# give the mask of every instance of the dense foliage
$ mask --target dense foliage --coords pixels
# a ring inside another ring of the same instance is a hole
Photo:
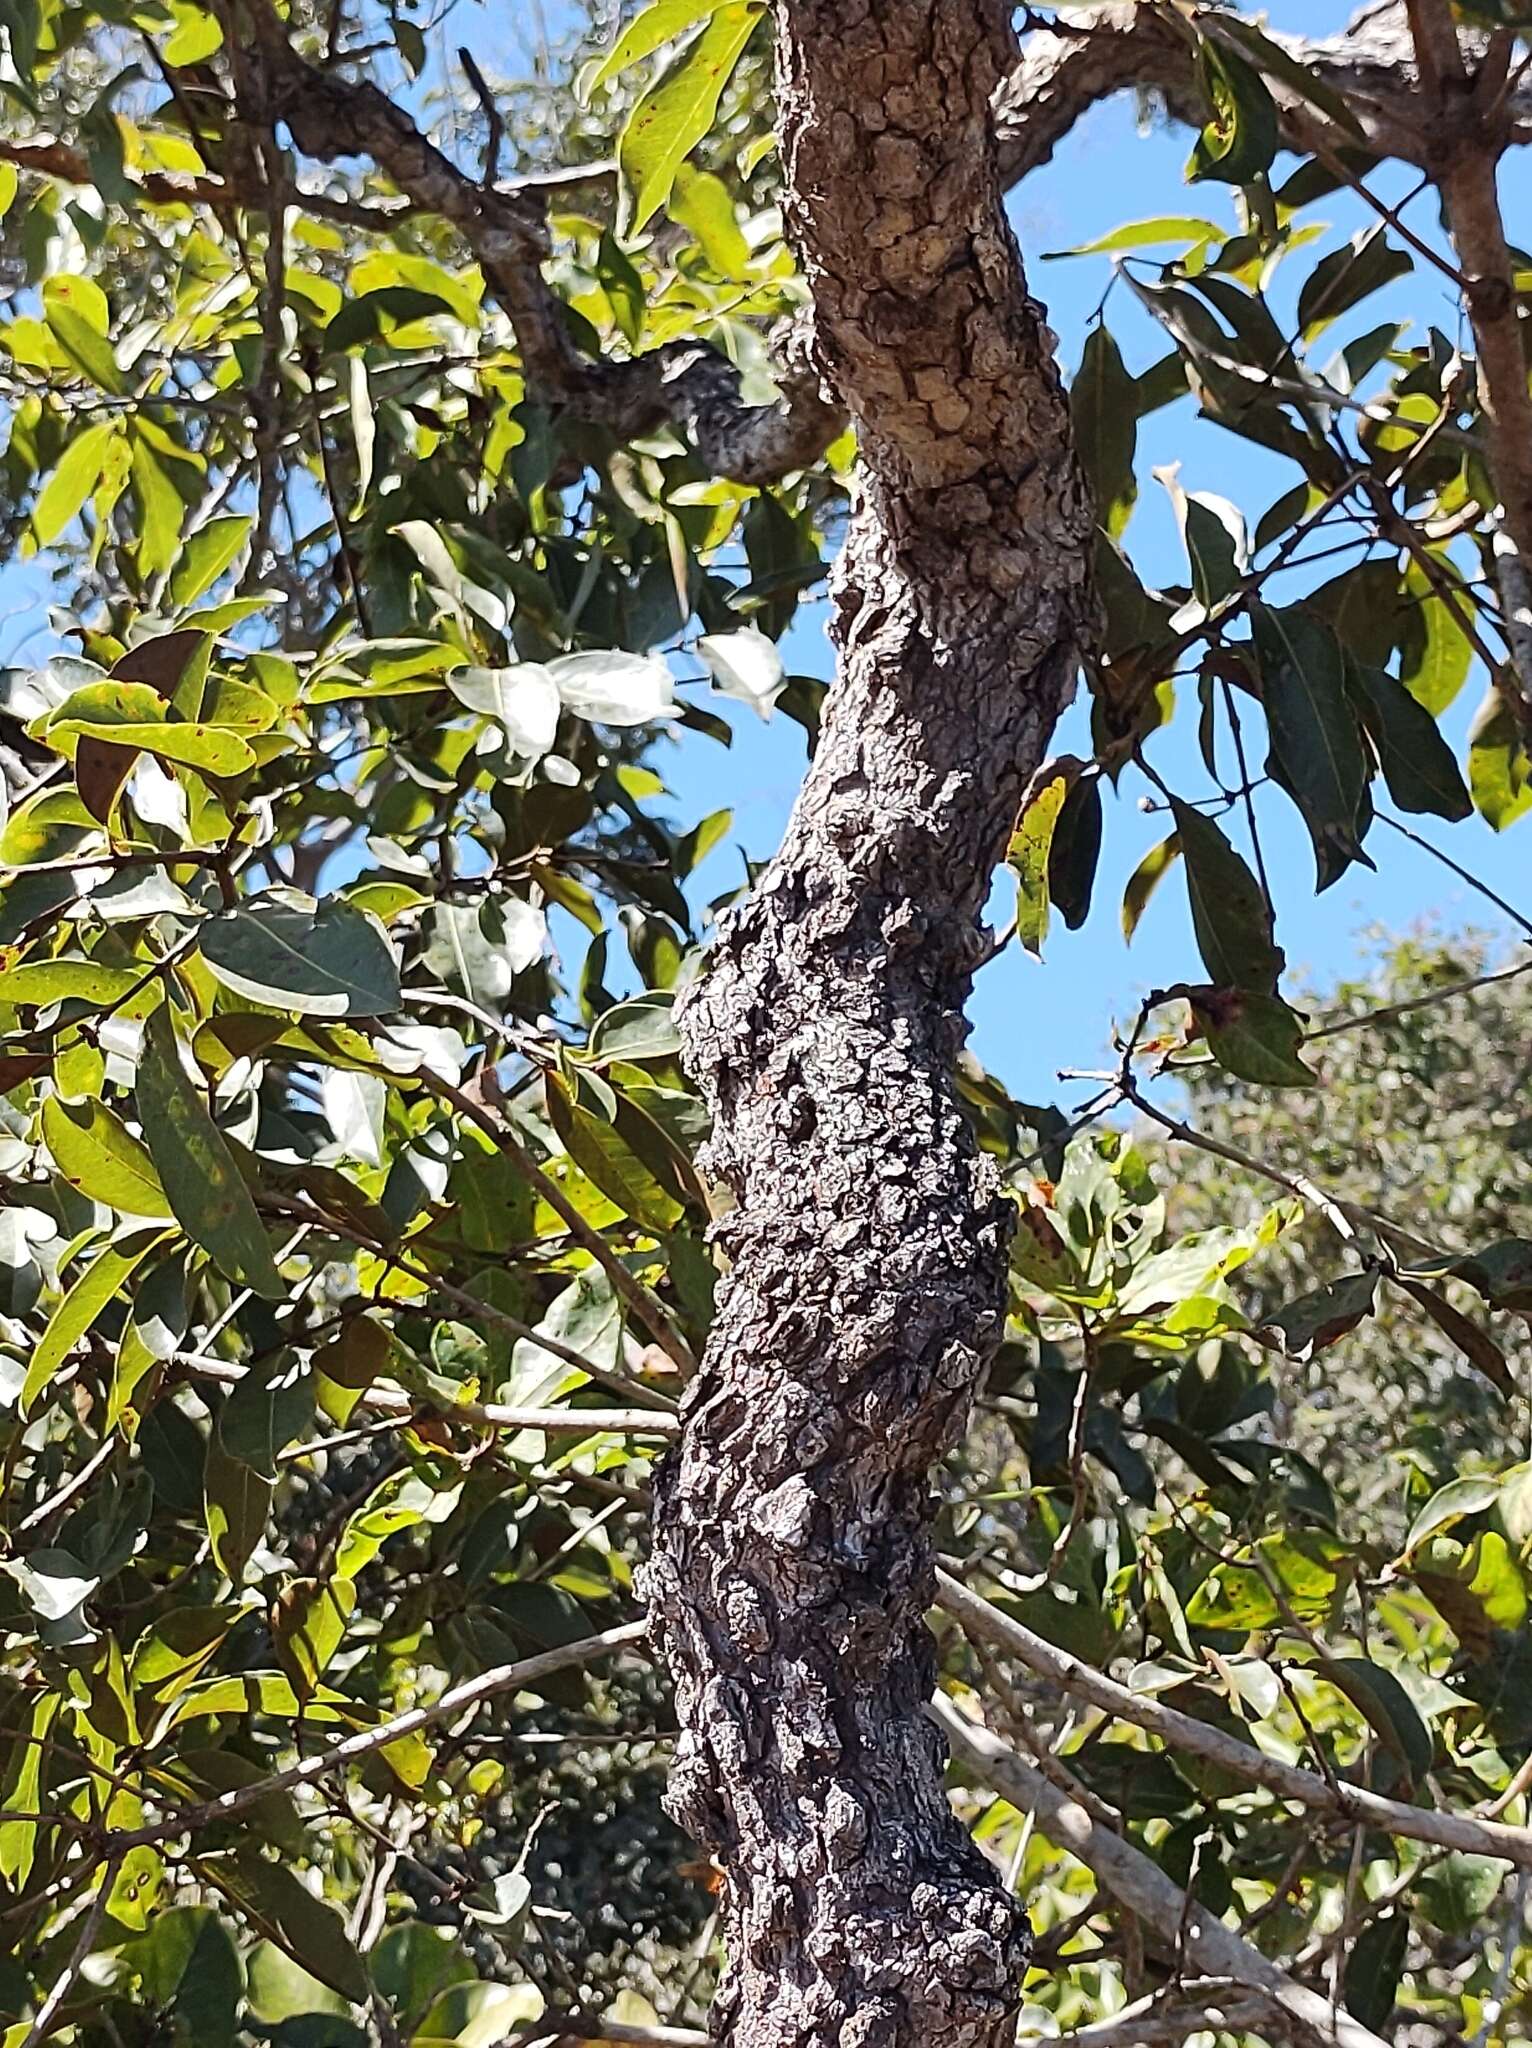
[[[832,410],[784,469],[709,461],[707,403],[611,397],[650,358],[791,414],[795,375],[769,346],[805,297],[782,237],[768,99],[769,25],[753,0],[655,0],[604,57],[582,44],[526,87],[394,8],[0,0],[7,49],[0,513],[58,597],[43,659],[6,676],[0,888],[0,1388],[6,1539],[0,1563],[0,2020],[22,2041],[491,2044],[554,2011],[567,2032],[702,2018],[715,1883],[657,1809],[669,1704],[643,1646],[641,1576],[649,1479],[710,1326],[717,1208],[672,1015],[725,880],[696,879],[729,817],[676,818],[663,741],[750,746],[712,693],[815,727],[820,686],[786,674],[776,646],[834,550],[855,444]],[[1448,258],[1391,219],[1330,248],[1322,202],[1375,169],[1354,115],[1230,9],[1189,21],[1210,111],[1190,166],[1206,216],[1130,225],[1098,247],[1164,330],[1164,355],[1134,369],[1100,322],[1073,383],[1074,422],[1101,514],[1093,759],[1051,763],[1016,823],[1017,943],[1087,914],[1112,785],[1169,804],[1174,831],[1127,882],[1125,925],[1173,875],[1187,886],[1201,963],[1144,1009],[1114,1075],[1070,1114],[1023,1105],[969,1062],[958,1083],[1020,1207],[1010,1332],[965,1450],[944,1476],[943,1550],[1003,1617],[1270,1756],[1434,1812],[1529,1822],[1532,1496],[1523,1319],[1532,1306],[1522,994],[1360,1016],[1477,969],[1410,962],[1315,1027],[1284,987],[1260,818],[1296,803],[1324,885],[1389,851],[1379,816],[1514,823],[1532,807],[1522,684],[1508,648],[1475,365],[1452,334],[1369,321],[1370,294],[1413,271],[1435,291]],[[1199,1900],[1374,2028],[1494,2044],[1526,2030],[1532,1965],[1507,1864],[1297,1805],[1071,1699],[942,1623],[948,1683]],[[1105,2018],[1178,1972],[1031,1814],[971,1781],[958,1793],[1040,1929],[1024,2032]],[[1290,485],[1251,515],[1168,477],[1188,556],[1180,586],[1149,590],[1130,561],[1137,421],[1185,405],[1284,458]],[[1205,776],[1172,793],[1143,750],[1172,718],[1197,722]],[[1279,157],[1275,85],[1345,146]],[[1476,673],[1487,694],[1461,761],[1435,723]],[[1164,1070],[1186,1081],[1187,1123],[1165,1136]],[[1151,1118],[1141,1143],[1099,1120],[1124,1105]]]

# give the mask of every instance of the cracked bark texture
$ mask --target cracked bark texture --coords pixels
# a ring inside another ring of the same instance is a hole
[[[1009,1211],[949,1089],[987,889],[1021,797],[1070,689],[1086,603],[1090,520],[1052,350],[1002,211],[989,101],[1015,54],[1006,8],[989,0],[778,0],[778,73],[790,229],[814,296],[819,359],[861,433],[860,497],[834,582],[838,661],[819,747],[781,848],[749,900],[729,917],[682,1021],[689,1063],[715,1114],[710,1164],[738,1198],[717,1232],[733,1263],[703,1368],[689,1390],[682,1439],[661,1473],[649,1594],[676,1683],[680,1726],[671,1809],[723,1862],[731,1968],[714,2017],[719,2036],[750,2048],[995,2048],[1019,2002],[1026,1923],[947,1808],[941,1739],[922,1710],[932,1688],[930,1468],[955,1438],[1004,1320]]]

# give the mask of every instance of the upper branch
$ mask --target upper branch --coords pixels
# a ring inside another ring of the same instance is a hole
[[[1197,76],[1194,39],[1185,18],[1137,0],[1105,0],[1105,4],[1067,17],[1057,31],[1034,33],[995,98],[996,131],[1002,169],[1010,184],[1047,161],[1080,118],[1099,101],[1129,89],[1155,93],[1178,120],[1199,125],[1207,116]],[[1422,137],[1416,61],[1404,0],[1373,0],[1336,36],[1312,39],[1266,32],[1320,83],[1341,94],[1376,149],[1426,167],[1428,144]],[[1310,149],[1317,131],[1324,130],[1332,143],[1353,141],[1327,128],[1313,108],[1278,78],[1269,81],[1291,146]],[[1504,112],[1510,131],[1517,139],[1532,132],[1532,77],[1523,77],[1511,91]],[[1217,33],[1219,9],[1198,9],[1192,19]]]
[[[844,417],[824,397],[806,363],[791,360],[781,372],[779,402],[759,407],[742,403],[734,369],[719,352],[697,344],[674,344],[625,361],[592,360],[576,346],[562,306],[542,271],[550,250],[545,194],[530,184],[510,189],[474,180],[424,136],[405,112],[370,81],[353,81],[311,65],[292,47],[282,23],[268,7],[254,8],[261,106],[241,110],[260,123],[284,122],[301,152],[325,163],[360,154],[371,157],[415,209],[436,214],[456,228],[480,264],[488,288],[512,321],[529,386],[547,403],[626,440],[668,424],[688,434],[707,468],[745,483],[764,483],[811,464],[841,429]]]

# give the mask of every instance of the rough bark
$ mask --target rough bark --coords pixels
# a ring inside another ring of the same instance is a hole
[[[1423,130],[1449,233],[1463,273],[1467,310],[1476,348],[1479,391],[1486,427],[1488,464],[1500,502],[1495,565],[1511,671],[1500,679],[1501,694],[1526,731],[1532,734],[1532,401],[1523,328],[1514,282],[1516,266],[1506,239],[1498,185],[1499,163],[1513,136],[1509,80],[1514,40],[1508,33],[1495,39],[1482,69],[1471,75],[1448,0],[1410,0],[1409,20],[1417,51],[1421,90],[1429,116]]]
[[[753,2048],[993,2048],[1019,2000],[1025,1921],[947,1810],[939,1738],[921,1709],[933,1685],[929,1468],[956,1436],[1004,1319],[1009,1211],[949,1089],[985,895],[1021,795],[1069,691],[1086,599],[1090,517],[1069,449],[1067,410],[1039,309],[1029,301],[1004,213],[988,103],[1014,52],[1005,6],[986,0],[778,0],[779,93],[792,235],[813,292],[822,364],[862,435],[860,498],[835,582],[836,677],[815,759],[779,852],[749,900],[729,918],[683,1024],[689,1061],[715,1115],[710,1164],[738,1199],[717,1232],[733,1263],[712,1339],[659,1488],[650,1594],[676,1681],[680,1726],[672,1809],[723,1861],[731,1970],[715,2020],[722,2036]]]

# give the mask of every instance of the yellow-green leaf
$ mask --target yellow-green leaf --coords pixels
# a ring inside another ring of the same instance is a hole
[[[173,1214],[146,1147],[130,1133],[118,1117],[99,1100],[74,1104],[52,1095],[43,1105],[41,1121],[45,1142],[65,1180],[89,1197],[125,1214],[167,1220]]]
[[[618,157],[624,180],[630,233],[640,231],[668,199],[679,167],[712,126],[723,92],[764,9],[750,0],[729,0],[713,14],[703,32],[675,61],[634,107],[619,142]]]
[[[100,1250],[59,1303],[33,1353],[23,1384],[21,1407],[28,1413],[81,1338],[90,1330],[105,1307],[117,1297],[150,1250],[166,1236],[163,1231],[138,1232]]]

